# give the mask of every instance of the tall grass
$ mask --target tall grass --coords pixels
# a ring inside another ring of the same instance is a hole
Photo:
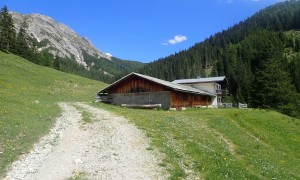
[[[171,175],[171,179],[184,178],[192,179],[198,177],[206,179],[300,179],[300,120],[289,117],[273,111],[258,110],[252,109],[241,110],[237,109],[189,109],[186,111],[162,111],[127,109],[95,102],[94,106],[112,111],[128,118],[141,129],[143,129],[152,142],[152,148],[158,148],[165,156],[160,165],[166,166]]]
[[[98,90],[106,85],[100,82],[87,79],[77,76],[65,73],[31,63],[17,56],[0,52],[0,177],[3,176],[9,164],[14,161],[17,157],[26,152],[31,148],[33,143],[40,137],[47,132],[61,111],[57,105],[58,102],[89,101],[93,101]]]

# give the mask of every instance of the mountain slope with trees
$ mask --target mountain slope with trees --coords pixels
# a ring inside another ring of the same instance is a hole
[[[58,70],[75,74],[109,83],[115,81],[119,75],[125,72],[132,71],[143,66],[143,63],[132,61],[123,60],[107,55],[96,49],[96,47],[86,38],[79,35],[66,25],[57,22],[50,17],[38,14],[32,14],[24,15],[14,12],[9,12],[7,7],[5,6],[1,9],[0,16],[0,50],[6,52],[16,54],[37,64],[54,68]]]
[[[144,67],[139,72],[159,78],[171,81],[175,79],[190,78],[194,78],[199,75],[204,76],[219,76],[226,75],[229,80],[229,85],[228,90],[230,94],[229,100],[233,102],[242,102],[250,104],[252,107],[273,108],[294,116],[299,116],[300,107],[299,103],[300,81],[300,38],[298,29],[300,29],[300,1],[286,1],[266,8],[260,11],[251,17],[222,32],[218,33],[195,45],[190,48],[153,62]]]

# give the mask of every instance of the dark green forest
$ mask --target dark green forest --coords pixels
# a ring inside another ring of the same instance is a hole
[[[49,47],[50,49],[45,49],[40,52],[36,49],[43,47],[46,47],[50,43],[47,39],[40,42],[30,36],[26,31],[27,27],[26,19],[22,23],[20,28],[18,32],[16,31],[12,17],[9,13],[8,9],[5,5],[0,12],[0,50],[7,53],[12,53],[20,56],[36,64],[42,65],[62,71],[105,82],[110,83],[116,80],[120,77],[120,74],[130,72],[137,69],[142,67],[143,63],[132,61],[123,60],[113,57],[109,60],[104,58],[100,58],[90,55],[82,50],[83,52],[85,62],[89,65],[87,68],[82,65],[78,64],[73,58],[62,58],[58,56],[54,56],[47,51],[50,50],[60,51],[56,49],[51,49],[53,47]]]
[[[300,1],[286,1],[269,7],[258,12],[251,17],[227,29],[208,38],[202,42],[196,44],[188,49],[150,63],[140,70],[140,73],[171,81],[176,79],[195,78],[200,75],[204,77],[217,76],[221,76],[225,75],[228,79],[229,83],[228,91],[230,95],[226,100],[234,103],[239,102],[248,103],[251,107],[268,108],[272,108],[293,116],[299,116],[300,108],[300,99],[299,95],[300,89]]]

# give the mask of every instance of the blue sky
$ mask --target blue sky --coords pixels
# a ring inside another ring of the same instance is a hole
[[[188,48],[210,36],[218,32],[226,29],[254,14],[256,12],[268,6],[278,2],[281,0],[83,0],[0,0],[0,6],[7,5],[10,10],[25,14],[32,13],[40,13],[51,17],[60,22],[69,26],[77,33],[91,40],[96,47],[101,51],[122,59],[135,60],[143,62],[150,62]]]

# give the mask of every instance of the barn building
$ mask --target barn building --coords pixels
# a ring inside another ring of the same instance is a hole
[[[136,73],[130,73],[119,80],[113,83],[107,87],[98,92],[97,97],[98,100],[104,102],[120,105],[125,104],[134,105],[138,105],[161,104],[162,109],[177,108],[182,107],[205,106],[210,106],[215,99],[216,95],[212,93],[189,86],[178,84],[148,76]]]
[[[173,81],[173,83],[189,86],[199,89],[203,90],[212,94],[216,95],[217,98],[214,99],[212,103],[212,106],[215,107],[220,107],[222,104],[222,100],[223,96],[226,96],[226,92],[225,89],[226,89],[228,85],[228,81],[226,77],[225,76],[222,76],[218,77],[212,77],[204,78],[198,77],[195,79],[181,79]]]

